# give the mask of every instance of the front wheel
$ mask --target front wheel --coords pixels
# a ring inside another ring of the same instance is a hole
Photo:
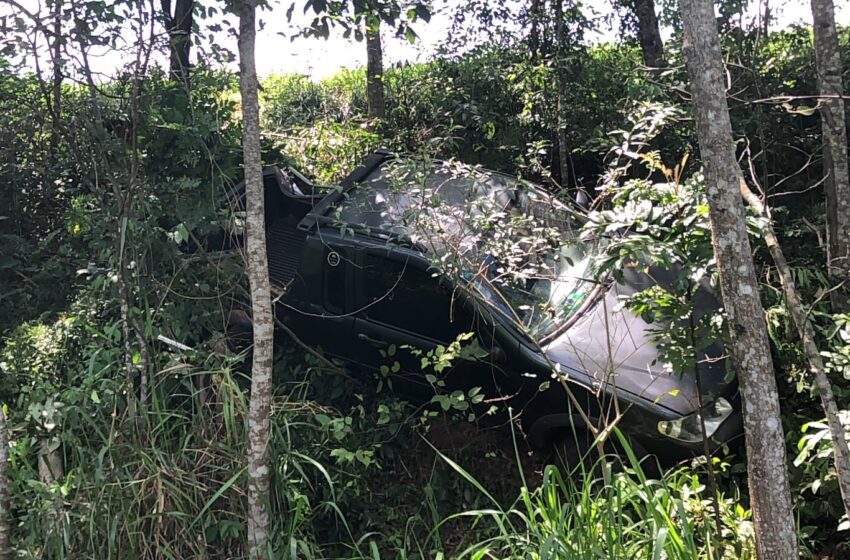
[[[603,468],[606,463],[612,466],[616,470],[622,470],[622,463],[617,449],[609,439],[601,445],[596,445],[594,435],[587,429],[577,429],[558,434],[552,441],[547,462],[563,468],[565,473],[574,478],[584,478],[589,475],[595,478],[603,476]]]
[[[594,435],[587,429],[570,429],[554,435],[547,459],[547,463],[558,465],[571,477],[576,478],[604,478],[604,470],[607,466],[611,472],[622,472],[640,469],[643,475],[649,477],[657,476],[658,470],[657,461],[637,442],[626,436],[625,447],[616,434],[610,433],[601,445],[597,443]],[[637,460],[637,465],[631,460],[630,454]]]

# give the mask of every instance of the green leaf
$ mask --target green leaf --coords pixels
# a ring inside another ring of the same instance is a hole
[[[802,105],[795,107],[788,102],[782,104],[783,108],[788,112],[792,114],[798,114],[804,116],[812,116],[816,112],[816,108]]]
[[[389,422],[390,418],[389,408],[385,405],[381,404],[378,408],[379,417],[377,421],[377,425],[384,425]]]
[[[0,255],[0,269],[5,269],[12,268],[19,264],[17,260],[10,255]]]
[[[427,4],[419,4],[415,6],[415,11],[417,16],[427,23],[431,18],[431,12]]]
[[[190,525],[189,529],[192,529],[198,521],[205,519],[205,514],[213,504],[239,480],[241,479],[243,473],[247,467],[244,467],[240,469],[217,490],[206,503]]]
[[[176,236],[176,240],[178,244],[188,241],[190,237],[188,230],[184,223],[180,223],[175,229]]]

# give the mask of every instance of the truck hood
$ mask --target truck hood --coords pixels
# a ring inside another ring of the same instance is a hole
[[[649,324],[624,306],[622,299],[655,283],[662,283],[673,276],[671,271],[654,270],[648,275],[631,269],[625,272],[623,282],[614,284],[565,332],[546,346],[544,350],[550,359],[560,367],[563,374],[575,377],[577,381],[596,387],[602,386],[610,393],[618,393],[625,400],[643,399],[662,406],[682,415],[690,414],[698,409],[697,387],[694,372],[674,372],[659,361],[658,349],[653,339],[658,326]],[[734,383],[726,383],[726,362],[722,344],[716,343],[704,352],[708,360],[701,361],[700,368],[704,397],[729,394],[734,388]],[[704,313],[719,306],[719,302],[708,290],[700,289],[696,300],[697,314]]]

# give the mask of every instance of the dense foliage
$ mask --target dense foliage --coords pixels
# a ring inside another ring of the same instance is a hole
[[[14,549],[22,558],[233,558],[244,553],[244,492],[249,355],[221,342],[229,313],[247,299],[240,255],[199,251],[200,237],[235,219],[221,202],[242,173],[234,74],[197,67],[189,90],[154,70],[145,73],[136,105],[127,104],[133,76],[119,76],[100,87],[100,102],[92,105],[86,87],[64,83],[58,116],[37,77],[0,62],[0,296],[0,400],[9,418]],[[693,460],[650,479],[633,455],[606,486],[589,475],[545,465],[550,457],[532,453],[516,431],[479,431],[467,413],[436,401],[426,410],[415,409],[388,391],[381,375],[333,368],[283,335],[279,341],[272,446],[273,547],[278,557],[661,558],[749,558],[754,554],[741,448],[734,444],[718,457]],[[665,358],[682,370],[694,364],[694,333],[682,327],[692,286],[715,275],[693,130],[682,95],[683,72],[678,41],[667,47],[672,69],[654,75],[641,67],[640,51],[631,44],[573,45],[565,57],[570,177],[562,177],[557,162],[555,67],[551,56],[534,57],[521,40],[495,41],[454,56],[386,69],[386,116],[377,126],[366,118],[365,71],[344,71],[319,83],[294,73],[265,79],[261,99],[266,163],[292,164],[320,184],[335,184],[378,146],[476,164],[539,182],[566,201],[579,187],[595,195],[584,236],[625,229],[637,234],[608,247],[599,269],[685,262],[676,289],[640,294],[627,303],[657,325]],[[725,36],[732,87],[731,112],[743,165],[767,195],[799,288],[810,303],[840,404],[850,410],[850,317],[830,312],[821,236],[825,225],[817,155],[821,140],[817,116],[804,97],[816,94],[810,30],[789,29],[767,35],[734,27]],[[831,464],[828,431],[771,263],[758,263],[780,378],[801,546],[819,552],[845,539],[843,511]],[[149,401],[136,411],[123,353],[128,343],[137,377],[148,376]],[[126,274],[132,297],[133,340],[122,333],[119,276]],[[722,317],[702,317],[696,326],[711,340],[723,338]],[[760,221],[752,219],[751,230],[758,248]],[[127,148],[128,126],[137,145]]]

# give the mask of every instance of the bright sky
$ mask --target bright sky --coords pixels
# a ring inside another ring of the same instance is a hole
[[[364,43],[343,38],[341,30],[333,31],[328,39],[302,38],[291,39],[282,36],[268,24],[265,29],[257,35],[256,55],[258,72],[261,76],[276,73],[296,72],[310,75],[316,79],[327,77],[343,68],[355,68],[366,65],[366,48]],[[420,38],[413,45],[404,38],[397,38],[385,30],[382,35],[385,65],[409,61],[419,61],[427,59],[445,38],[451,23],[451,14],[458,0],[435,0],[434,5],[435,11],[429,23],[420,21],[413,25]],[[272,10],[261,13],[259,18],[265,22],[285,21],[285,14],[289,1],[285,0],[276,5]],[[294,25],[306,25],[312,12],[300,18],[297,9],[293,15]],[[237,45],[233,41],[228,46],[234,53]],[[286,30],[288,36],[294,31]]]
[[[258,13],[263,28],[257,34],[256,52],[258,72],[262,77],[272,73],[299,72],[320,80],[344,68],[355,68],[365,64],[365,44],[342,38],[341,31],[332,32],[330,39],[297,38],[290,40],[298,26],[306,24],[311,14],[303,15],[299,9],[295,10],[292,25],[286,21],[286,12],[292,0],[271,0],[272,9]],[[434,14],[429,24],[421,21],[414,26],[420,38],[414,45],[384,32],[384,52],[386,65],[398,62],[424,60],[433,55],[437,48],[446,38],[451,26],[451,16],[461,0],[434,0]],[[810,4],[805,0],[770,0],[774,29],[796,23],[811,25]],[[583,5],[588,13],[592,11],[600,16],[600,20],[588,38],[592,41],[614,40],[618,35],[616,17],[612,27],[602,22],[602,17],[611,13],[611,0],[584,0]],[[95,70],[108,74],[127,63],[113,53],[105,54],[92,60]],[[850,2],[846,0],[835,0],[837,12],[836,17],[839,24],[847,25],[850,17]],[[744,18],[749,21],[758,20],[760,7],[769,0],[752,0]],[[220,45],[236,53],[236,40],[222,32],[217,35]],[[22,0],[21,4],[31,11],[37,11],[41,0]],[[9,12],[10,7],[0,0],[0,16]],[[231,23],[236,24],[235,16],[230,16]],[[161,65],[166,60],[162,58],[157,60]]]
[[[355,43],[336,34],[327,40],[298,38],[292,41],[277,34],[267,26],[257,37],[257,61],[258,71],[261,75],[297,71],[319,79],[331,75],[342,68],[355,68],[366,64],[366,46]],[[385,63],[423,60],[430,56],[445,39],[451,25],[451,14],[460,0],[435,0],[436,12],[429,23],[420,22],[415,28],[421,39],[413,46],[405,40],[385,35],[384,44]],[[807,0],[769,0],[773,11],[774,29],[796,23],[808,25],[812,24],[810,5]],[[846,0],[835,0],[838,23],[846,25],[850,20],[850,2]],[[602,15],[611,13],[611,0],[586,0],[582,3]],[[602,25],[589,38],[597,41],[614,40],[619,31]],[[283,20],[288,2],[260,16],[265,21]],[[752,1],[745,17],[752,19],[758,17],[759,8],[764,2]],[[235,51],[235,41],[231,48]]]

